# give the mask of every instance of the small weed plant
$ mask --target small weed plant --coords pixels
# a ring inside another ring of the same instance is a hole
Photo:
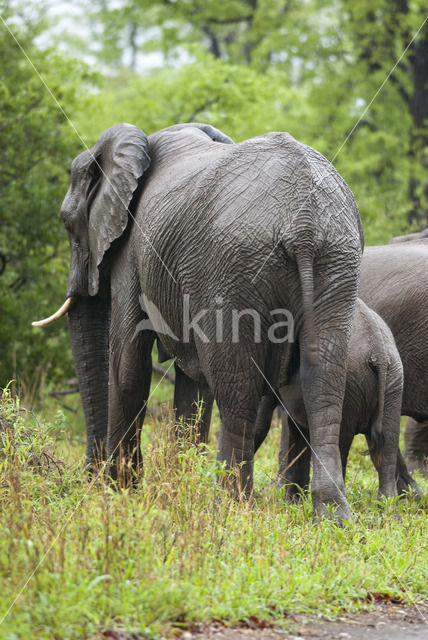
[[[310,498],[303,496],[301,504],[284,504],[283,491],[274,485],[280,429],[275,428],[256,457],[255,500],[246,504],[232,500],[222,488],[218,478],[228,472],[215,462],[215,436],[211,446],[197,444],[191,436],[177,446],[171,419],[152,420],[143,429],[144,471],[135,490],[116,491],[101,476],[86,480],[82,447],[64,463],[56,452],[64,450],[65,421],[61,415],[47,425],[22,409],[6,390],[0,402],[0,493],[1,497],[0,540],[0,639],[43,638],[55,639],[100,638],[107,628],[124,629],[158,639],[198,622],[221,619],[233,624],[250,616],[285,624],[289,613],[314,612],[331,615],[370,606],[370,600],[382,594],[411,604],[428,597],[428,530],[426,501],[400,500],[381,505],[376,500],[377,478],[368,456],[361,456],[362,443],[355,442],[347,476],[348,497],[356,520],[339,528],[329,521],[314,523]],[[422,489],[426,495],[428,482],[418,477]]]

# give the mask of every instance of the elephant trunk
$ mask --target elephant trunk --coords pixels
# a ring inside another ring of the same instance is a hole
[[[110,306],[108,301],[97,296],[88,298],[79,298],[68,314],[69,332],[72,350],[86,422],[87,434],[87,462],[90,469],[98,461],[106,458],[106,443],[108,419],[108,386],[109,364],[109,326]]]

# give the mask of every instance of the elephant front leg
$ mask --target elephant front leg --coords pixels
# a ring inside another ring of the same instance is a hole
[[[174,406],[176,417],[176,430],[178,438],[182,438],[184,434],[184,424],[190,427],[195,431],[196,441],[201,442],[208,443],[210,425],[213,402],[213,396],[207,384],[197,382],[189,377],[175,364],[175,373]]]
[[[139,473],[142,463],[140,444],[140,431],[144,420],[150,389],[152,367],[151,354],[154,338],[153,332],[147,330],[135,334],[135,328],[139,322],[131,324],[134,333],[126,331],[124,335],[112,323],[109,384],[109,413],[107,446],[110,465],[110,476],[117,481],[120,486],[128,486]]]

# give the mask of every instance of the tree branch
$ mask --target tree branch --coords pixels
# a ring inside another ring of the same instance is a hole
[[[33,108],[37,107],[42,101],[42,99],[40,96],[38,99],[29,104],[23,113],[19,116],[12,120],[3,123],[0,127],[0,132],[4,131],[11,126],[15,125],[23,120]]]
[[[218,97],[215,98],[210,100],[208,100],[197,108],[192,113],[184,122],[188,123],[196,121],[195,120],[196,116],[207,108],[218,102]]]

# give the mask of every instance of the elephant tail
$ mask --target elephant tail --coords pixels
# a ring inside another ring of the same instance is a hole
[[[303,328],[305,336],[305,346],[303,354],[309,364],[314,365],[318,364],[318,343],[315,330],[314,317],[314,288],[313,265],[313,254],[309,249],[296,252],[296,258],[300,281],[302,297],[303,319]]]

